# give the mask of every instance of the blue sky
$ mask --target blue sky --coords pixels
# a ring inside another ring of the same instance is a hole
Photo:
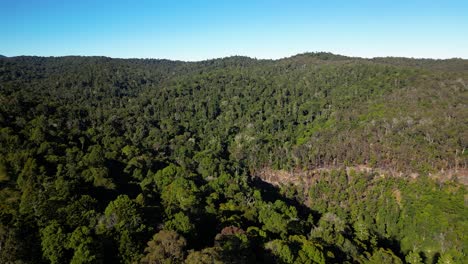
[[[8,56],[27,55],[50,56],[79,55],[98,55],[125,58],[162,58],[193,61],[235,55],[243,55],[259,58],[281,58],[304,52],[324,51],[353,56],[369,57],[382,56],[398,56],[435,58],[468,57],[468,1],[434,0],[353,1],[349,0],[310,1],[292,0],[230,0],[173,1],[73,0],[0,0],[0,54]]]

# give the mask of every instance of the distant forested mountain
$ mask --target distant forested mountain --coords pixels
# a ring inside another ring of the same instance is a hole
[[[196,62],[143,59],[114,59],[103,57],[0,57],[0,263],[430,263],[468,263],[468,225],[467,194],[468,173],[468,61],[461,59],[440,60],[397,58],[361,59],[326,53],[306,53],[278,60],[258,60],[240,56]]]

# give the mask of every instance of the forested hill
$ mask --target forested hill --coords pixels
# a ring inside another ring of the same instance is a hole
[[[278,60],[259,60],[240,56],[196,62],[143,59],[114,59],[103,57],[0,57],[0,263],[217,263],[467,263],[468,211],[466,207],[468,167],[468,60],[459,59],[441,60],[394,58],[363,59],[325,53],[306,53]]]

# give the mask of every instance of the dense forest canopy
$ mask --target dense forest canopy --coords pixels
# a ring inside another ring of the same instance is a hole
[[[196,62],[144,59],[114,59],[103,57],[0,57],[0,263],[468,263],[468,242],[467,180],[468,171],[468,61],[461,59],[439,60],[399,58],[361,59],[326,53],[306,53],[278,60],[259,60],[239,56]]]

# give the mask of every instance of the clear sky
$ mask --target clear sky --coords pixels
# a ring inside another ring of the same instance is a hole
[[[49,56],[80,55],[97,55],[126,58],[162,58],[184,60],[199,60],[236,55],[243,55],[259,58],[281,58],[304,52],[325,51],[346,55],[363,57],[392,56],[441,58],[459,57],[468,59],[468,1],[436,0],[376,0],[372,1],[350,0],[307,1],[293,0],[206,0],[195,1],[169,0],[164,1],[84,0],[0,0],[0,54],[8,56],[28,55]]]

